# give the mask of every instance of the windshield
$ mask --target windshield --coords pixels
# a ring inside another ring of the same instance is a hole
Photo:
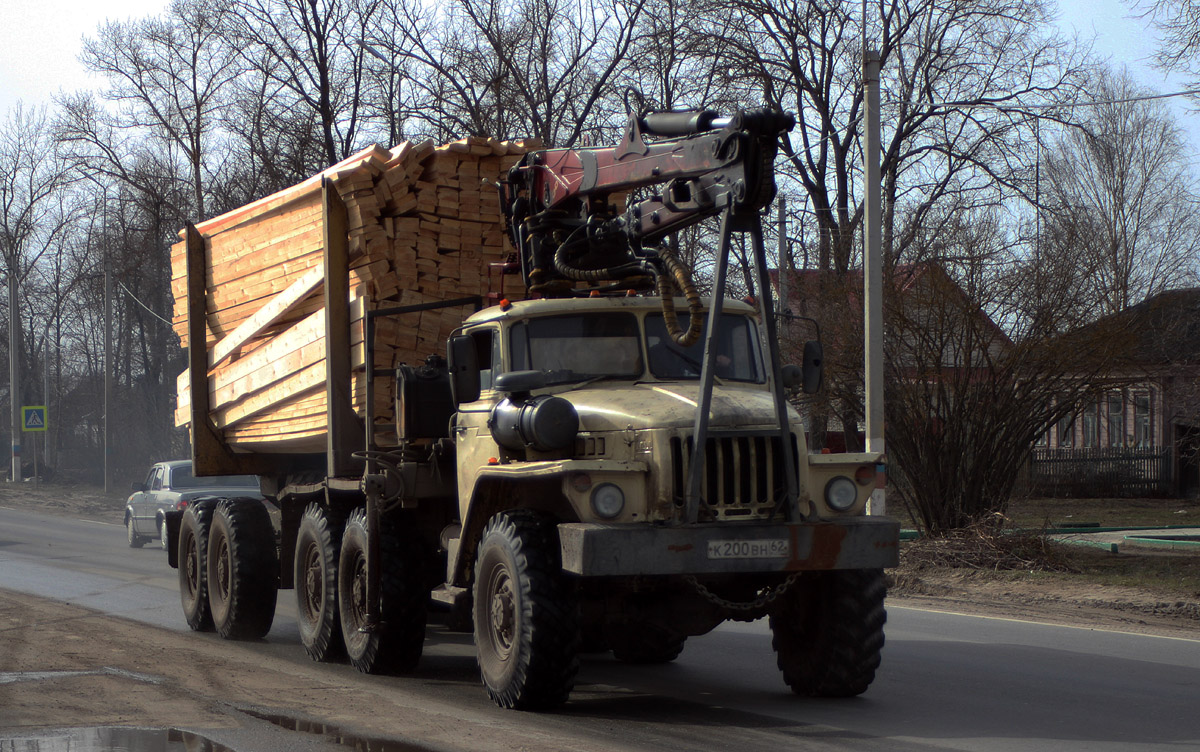
[[[518,322],[511,329],[511,371],[538,370],[547,373],[547,385],[570,383],[599,378],[635,379],[642,375],[643,369],[638,322],[633,314],[621,312],[545,317]]]
[[[233,475],[196,477],[192,475],[191,468],[187,466],[175,467],[171,472],[170,487],[174,489],[186,489],[193,488],[197,489],[210,488],[247,488],[257,491],[259,487],[258,477],[254,475]]]
[[[752,320],[741,314],[722,314],[712,345],[716,348],[715,376],[721,379],[762,383],[764,379],[757,329]],[[704,352],[704,339],[684,349],[668,336],[663,314],[650,314],[645,318],[650,370],[656,378],[670,380],[699,379]],[[708,327],[706,314],[704,327]]]

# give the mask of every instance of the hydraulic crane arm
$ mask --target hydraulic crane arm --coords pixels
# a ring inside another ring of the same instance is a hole
[[[758,212],[775,197],[774,164],[779,136],[795,126],[792,115],[773,110],[741,111],[726,119],[709,110],[652,112],[631,118],[621,142],[615,147],[541,150],[527,154],[510,172],[502,187],[502,200],[511,238],[519,252],[526,285],[533,291],[550,295],[572,288],[571,279],[595,283],[637,276],[659,276],[663,271],[654,247],[667,235],[727,210],[734,219]],[[618,211],[611,201],[616,195],[658,186],[654,195]]]

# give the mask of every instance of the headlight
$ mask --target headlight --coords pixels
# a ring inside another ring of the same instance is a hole
[[[830,480],[826,485],[824,494],[827,505],[832,509],[839,512],[844,512],[851,508],[857,501],[857,489],[853,480],[844,476],[839,476]]]
[[[625,501],[624,493],[617,485],[610,483],[602,483],[593,490],[591,497],[591,506],[598,516],[605,519],[614,519],[622,512]]]

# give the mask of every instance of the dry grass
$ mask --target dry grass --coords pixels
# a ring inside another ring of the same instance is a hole
[[[1067,547],[1040,533],[1002,532],[994,525],[977,525],[939,537],[928,537],[912,542],[901,550],[901,566],[906,569],[917,570],[935,567],[999,571],[1018,570],[1028,572],[1079,572]]]

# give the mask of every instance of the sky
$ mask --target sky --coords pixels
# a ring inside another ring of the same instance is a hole
[[[20,99],[26,107],[48,105],[56,92],[98,87],[102,83],[88,76],[77,60],[83,35],[91,35],[104,20],[126,20],[162,12],[170,0],[0,0],[0,117],[5,117]],[[1138,81],[1163,93],[1186,88],[1182,81],[1167,79],[1150,64],[1156,38],[1140,19],[1132,19],[1122,0],[1059,0],[1060,13],[1059,26],[1066,32],[1078,31],[1084,38],[1096,34],[1096,51],[1118,65],[1126,65]],[[1191,114],[1183,100],[1170,100],[1180,126],[1187,132],[1194,160],[1200,164],[1200,114]]]

